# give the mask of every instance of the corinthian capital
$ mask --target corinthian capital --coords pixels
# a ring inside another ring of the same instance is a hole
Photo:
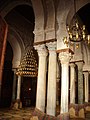
[[[45,44],[40,44],[42,45],[37,45],[33,47],[37,50],[39,56],[43,55],[41,56],[47,56],[48,54]]]
[[[71,53],[66,52],[63,52],[59,53],[59,58],[61,62],[61,64],[69,64],[69,62],[72,57]]]
[[[52,42],[46,43],[46,47],[47,46],[49,50],[56,50],[57,46],[57,42],[55,41],[56,42]]]

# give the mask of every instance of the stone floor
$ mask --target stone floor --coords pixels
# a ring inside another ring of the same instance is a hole
[[[30,120],[32,112],[34,111],[34,108],[32,107],[28,108],[25,108],[17,110],[7,109],[9,108],[1,109],[0,110],[0,120]],[[86,116],[86,119],[84,119],[85,120],[90,120],[90,114],[89,112]],[[69,119],[72,120],[76,120],[76,119]],[[83,119],[81,119],[79,120],[83,120]],[[77,119],[78,120],[80,119]]]
[[[5,109],[7,108],[3,109],[0,109],[0,120],[30,120],[31,115],[34,109],[35,108],[25,108],[18,110]]]

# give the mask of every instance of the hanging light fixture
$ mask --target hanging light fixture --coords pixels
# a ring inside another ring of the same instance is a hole
[[[78,21],[76,14],[76,4],[75,0],[74,1],[74,7],[75,15],[73,19],[73,24],[70,26],[67,25],[67,30],[69,37],[70,38],[64,37],[63,41],[65,45],[66,43],[67,48],[69,44],[70,45],[71,45],[75,42],[76,42],[78,46],[78,42],[84,41],[89,44],[90,44],[90,35],[88,35],[86,34],[86,30],[85,25],[83,25],[81,26]]]
[[[16,74],[21,76],[28,77],[37,77],[37,62],[35,57],[34,54],[33,48],[32,48],[28,50],[24,55],[20,63],[20,64],[17,69]]]

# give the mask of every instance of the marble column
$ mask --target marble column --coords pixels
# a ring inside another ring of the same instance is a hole
[[[59,61],[57,61],[57,72],[55,73],[57,73],[56,86],[56,105],[59,106],[59,102],[61,101],[59,101],[60,91],[60,71],[61,73],[60,68]]]
[[[89,75],[88,71],[84,71],[86,72],[83,72],[84,76],[85,90],[85,102],[89,102]]]
[[[75,64],[74,63],[70,63],[70,103],[76,104],[75,103]]]
[[[13,84],[12,97],[12,101],[14,101],[16,96],[16,69],[14,69],[13,72],[14,72],[13,79]]]
[[[19,74],[18,78],[17,87],[17,95],[16,99],[19,100],[20,100],[20,96],[21,88],[21,76]]]
[[[69,62],[71,57],[71,53],[67,52],[60,52],[59,54],[59,58],[61,62],[61,66],[62,70],[61,75],[61,113],[69,112],[68,111],[68,100],[69,86]]]
[[[83,104],[83,96],[84,98],[83,91],[83,61],[80,61],[76,62],[76,64],[78,68],[78,104]]]
[[[45,102],[46,88],[46,74],[47,68],[46,70],[47,66],[47,57],[48,53],[46,48],[44,44],[40,45],[34,46],[38,53],[39,59],[38,73],[37,88],[36,104],[36,108],[37,108],[44,112],[45,110]]]
[[[48,48],[49,52],[49,59],[48,74],[48,81],[47,96],[47,114],[55,116],[56,112],[56,75],[57,61],[56,45],[56,42],[51,42],[46,44]]]

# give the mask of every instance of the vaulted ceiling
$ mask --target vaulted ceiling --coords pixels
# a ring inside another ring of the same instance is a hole
[[[35,19],[34,12],[32,6],[24,5],[20,5],[16,7],[15,6],[14,10],[23,16],[24,16],[24,18],[28,20],[33,24],[34,24]]]
[[[78,14],[81,19],[83,23],[84,24],[85,24],[87,29],[90,35],[90,3],[81,8],[78,12]]]

